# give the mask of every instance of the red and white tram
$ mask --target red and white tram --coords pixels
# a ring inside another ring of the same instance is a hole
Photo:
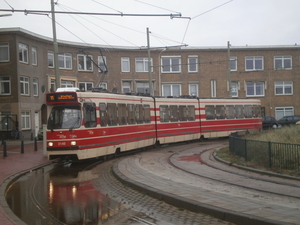
[[[109,155],[153,145],[192,140],[196,139],[228,136],[231,132],[261,129],[262,125],[260,113],[260,100],[250,99],[210,99],[188,98],[167,98],[92,92],[56,92],[47,94],[46,99],[49,113],[47,127],[47,150],[49,159],[61,157],[71,157],[79,160]]]

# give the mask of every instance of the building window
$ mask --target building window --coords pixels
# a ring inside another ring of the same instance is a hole
[[[275,110],[275,118],[278,120],[285,116],[290,116],[294,115],[294,108],[292,107],[276,107]]]
[[[8,62],[10,60],[9,55],[9,44],[7,43],[0,43],[0,62]]]
[[[189,84],[189,95],[192,96],[196,96],[197,98],[198,94],[198,84]]]
[[[274,56],[274,68],[277,69],[292,69],[292,56]]]
[[[99,69],[98,67],[99,72],[105,72],[109,71],[107,69],[107,61],[105,56],[98,56],[98,65]]]
[[[48,52],[48,67],[50,68],[54,68],[54,53],[52,52]]]
[[[261,56],[248,56],[250,57],[245,57],[245,59],[246,71],[261,70],[263,70],[264,67],[263,62],[263,57]]]
[[[216,97],[216,80],[211,80],[211,97],[214,98]]]
[[[23,63],[28,63],[28,46],[24,44],[19,43],[19,61]]]
[[[72,69],[72,55],[69,53],[61,53],[63,54],[58,54],[58,60],[59,68],[62,69]]]
[[[231,97],[238,97],[239,83],[237,82],[231,82]]]
[[[21,114],[21,122],[22,130],[27,130],[31,128],[30,115],[30,111],[22,111]]]
[[[142,93],[146,94],[149,93],[149,83],[147,82],[137,82],[136,85],[136,93]]]
[[[93,69],[92,56],[90,55],[86,56],[88,55],[78,55],[78,70],[81,71],[92,71]]]
[[[181,72],[181,58],[179,57],[162,57],[161,62],[162,68],[162,72],[164,73]]]
[[[130,72],[130,59],[127,57],[122,57],[121,60],[121,71],[124,72]]]
[[[20,90],[21,95],[29,95],[29,90],[30,92],[29,85],[29,77],[22,77],[21,75],[20,80],[21,92]]]
[[[37,63],[37,48],[36,47],[32,47],[32,65],[35,65],[36,67]]]
[[[107,83],[105,82],[101,82],[98,86],[104,89],[107,89]]]
[[[237,57],[230,57],[230,71],[237,71]]]
[[[33,78],[33,94],[34,96],[38,96],[38,86],[39,88],[38,82],[38,78]]]
[[[148,72],[148,58],[136,58],[135,60],[136,72]],[[153,71],[153,65],[152,61],[154,60],[150,59],[151,61],[151,71]]]
[[[198,57],[196,56],[189,56],[188,59],[188,72],[198,72]]]
[[[264,96],[264,82],[247,82],[246,85],[246,95],[247,97],[260,96]]]
[[[10,95],[11,93],[11,86],[10,77],[8,76],[0,76],[0,94],[3,95]]]
[[[163,96],[172,96],[177,97],[181,95],[181,85],[179,84],[164,84],[162,87]]]
[[[123,81],[125,82],[122,82],[122,92],[125,93],[131,93],[132,88],[131,87],[131,82],[127,81]]]
[[[61,83],[61,88],[68,88],[75,87],[75,81],[62,80]]]
[[[79,85],[79,89],[82,91],[84,91],[91,90],[93,87],[93,83],[91,82],[79,82],[78,85]]]
[[[275,82],[275,95],[292,95],[293,93],[293,82],[291,81],[277,81],[279,82]]]

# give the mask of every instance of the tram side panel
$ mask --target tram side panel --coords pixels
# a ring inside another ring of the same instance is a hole
[[[234,132],[239,132],[243,133],[247,131],[254,133],[259,131],[262,127],[262,123],[260,109],[260,101],[253,99],[200,99],[201,125],[201,129],[204,137],[207,138],[224,137],[228,136]]]
[[[159,144],[162,144],[187,141],[201,138],[200,137],[200,123],[199,104],[197,99],[170,98],[156,98],[155,101],[156,106],[156,110],[157,134],[157,140]]]

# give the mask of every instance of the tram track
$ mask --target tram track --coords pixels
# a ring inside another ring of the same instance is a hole
[[[214,148],[207,148],[201,151],[198,156],[199,163],[208,167],[212,170],[209,174],[201,174],[201,171],[194,172],[183,167],[181,167],[172,163],[172,159],[177,153],[170,154],[167,160],[170,165],[186,173],[191,174],[197,177],[202,178],[216,182],[234,186],[240,188],[265,194],[284,197],[291,198],[296,200],[300,199],[299,192],[300,194],[300,189],[299,180],[295,179],[289,179],[288,177],[282,178],[278,177],[278,175],[274,176],[270,173],[268,176],[246,170],[241,169],[224,164],[216,161],[212,153],[216,150],[215,146]],[[247,180],[247,184],[245,184],[244,180]],[[258,183],[254,185],[253,183]]]

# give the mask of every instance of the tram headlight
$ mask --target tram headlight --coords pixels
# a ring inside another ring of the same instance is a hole
[[[75,141],[71,141],[70,145],[71,144],[73,146],[77,145],[77,142]]]
[[[54,145],[54,143],[52,142],[48,142],[48,146],[51,147],[55,146]]]

